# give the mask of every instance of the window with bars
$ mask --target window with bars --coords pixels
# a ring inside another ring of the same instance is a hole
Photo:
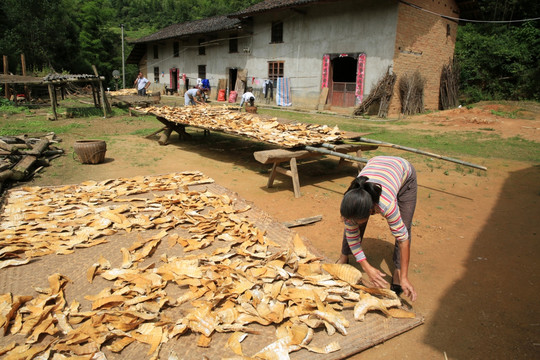
[[[268,62],[268,78],[273,81],[277,80],[277,78],[285,76],[284,75],[284,62],[282,61],[272,61]]]
[[[159,52],[158,45],[153,45],[153,51],[154,59],[158,59],[159,57]]]
[[[199,55],[205,55],[205,46],[200,44],[205,43],[205,39],[199,39],[199,43],[198,52]]]
[[[206,65],[198,65],[198,77],[201,79],[206,79]]]
[[[159,67],[154,67],[154,79],[155,83],[159,83]]]
[[[173,57],[179,57],[179,42],[173,42]]]
[[[271,33],[271,43],[282,43],[283,41],[283,23],[282,21],[278,21],[276,22],[272,22]]]
[[[230,34],[229,37],[229,53],[237,53],[238,51],[238,35],[236,34]]]

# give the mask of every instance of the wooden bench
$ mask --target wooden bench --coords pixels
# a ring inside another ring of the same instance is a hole
[[[321,153],[307,150],[272,149],[268,150],[254,152],[254,156],[256,160],[263,164],[273,164],[272,167],[267,184],[267,188],[271,188],[275,179],[276,174],[279,173],[283,174],[292,178],[294,194],[297,199],[301,196],[297,164],[297,160],[302,159],[320,157],[326,155]],[[342,144],[336,145],[333,151],[345,154],[351,152],[355,152],[357,157],[361,157],[361,152],[364,151],[375,150],[379,147],[376,145],[355,145]],[[278,165],[284,162],[289,162],[289,170]],[[346,160],[340,157],[339,166]],[[364,165],[358,162],[359,170]]]

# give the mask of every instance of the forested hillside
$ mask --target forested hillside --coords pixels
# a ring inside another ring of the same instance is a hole
[[[0,54],[8,56],[10,73],[21,74],[20,54],[25,53],[27,70],[40,74],[51,71],[77,73],[92,73],[91,64],[96,65],[100,74],[105,75],[112,86],[112,72],[122,68],[121,25],[124,24],[125,48],[126,58],[132,48],[129,41],[152,33],[171,24],[231,13],[261,1],[260,0],[95,0],[0,0]],[[137,70],[133,65],[126,68],[126,78],[134,78]]]
[[[128,40],[142,37],[171,24],[233,12],[249,6],[262,0],[4,0],[0,2],[0,54],[8,56],[10,72],[20,75],[20,54],[25,53],[27,70],[42,74],[51,71],[77,73],[91,73],[91,64],[95,64],[100,72],[112,83],[112,70],[121,69],[121,23],[124,27],[126,58],[132,48]],[[484,99],[540,99],[540,56],[540,2],[536,0],[477,0],[480,10],[477,21],[460,23],[456,48],[456,58],[461,70],[461,87],[464,101],[476,101]],[[126,68],[126,78],[133,78],[137,68],[130,66]]]

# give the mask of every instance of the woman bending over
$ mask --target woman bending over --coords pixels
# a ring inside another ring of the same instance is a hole
[[[378,156],[369,160],[356,179],[351,184],[345,194],[340,207],[340,211],[345,225],[341,254],[338,263],[348,263],[348,255],[353,255],[375,287],[383,288],[389,284],[384,279],[385,274],[369,264],[362,248],[363,237],[370,216],[378,213],[385,217],[395,241],[393,260],[395,267],[390,288],[399,295],[403,293],[415,302],[417,295],[413,286],[408,279],[412,220],[416,205],[417,193],[417,185],[416,172],[412,165],[406,160],[398,157],[384,156]]]

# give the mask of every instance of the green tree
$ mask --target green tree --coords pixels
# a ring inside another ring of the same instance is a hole
[[[468,23],[458,28],[458,37],[456,43],[456,57],[461,67],[461,89],[468,102],[474,102],[482,100],[499,99],[517,100],[522,99],[533,99],[540,100],[540,87],[537,85],[540,79],[540,64],[539,60],[540,48],[540,20],[524,22],[515,20],[534,18],[540,16],[540,2],[528,0],[503,0],[495,1],[479,0],[481,11],[480,18],[485,19],[484,23]]]
[[[76,64],[73,65],[73,70],[79,73],[92,73],[92,65],[96,66],[100,75],[105,76],[109,83],[112,79],[112,72],[121,66],[121,40],[118,30],[120,24],[116,24],[116,11],[111,6],[110,2],[106,0],[79,1],[79,10],[78,21],[80,25],[79,39],[80,49],[80,56]]]
[[[0,52],[9,57],[10,71],[17,72],[20,61],[20,54],[24,54],[28,69],[41,69],[45,66],[60,71],[70,68],[72,60],[78,53],[78,29],[74,20],[73,4],[71,0],[1,0],[0,5],[0,15],[2,19],[0,27]]]

